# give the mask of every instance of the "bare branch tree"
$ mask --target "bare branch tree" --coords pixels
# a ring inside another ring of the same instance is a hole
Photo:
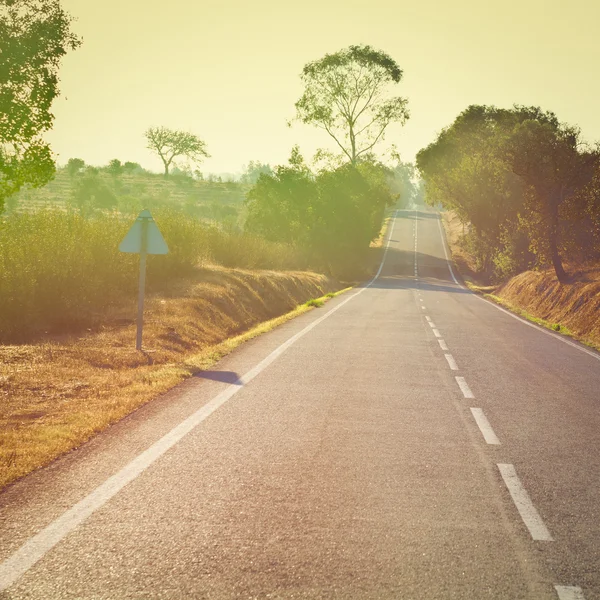
[[[206,149],[206,143],[197,136],[188,132],[172,130],[164,127],[159,127],[155,128],[149,128],[145,133],[148,149],[154,152],[159,156],[163,163],[165,171],[165,177],[169,177],[169,169],[175,159],[179,157],[185,157],[195,164],[199,163],[206,157],[210,156]]]

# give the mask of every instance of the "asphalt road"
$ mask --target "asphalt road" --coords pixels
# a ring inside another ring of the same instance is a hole
[[[448,266],[437,215],[422,209],[397,213],[379,278],[246,344],[207,372],[141,409],[82,448],[19,482],[0,495],[0,598],[150,599],[209,598],[579,599],[600,600],[600,356],[520,320],[466,291],[455,282]]]

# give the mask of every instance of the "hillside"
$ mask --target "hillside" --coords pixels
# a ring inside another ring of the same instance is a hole
[[[43,208],[60,208],[77,203],[75,199],[78,191],[92,180],[92,187],[108,189],[114,197],[114,204],[108,203],[108,208],[113,208],[125,213],[135,213],[144,208],[153,208],[175,206],[185,209],[189,214],[212,221],[239,223],[246,191],[249,186],[235,182],[199,181],[183,174],[174,174],[166,180],[163,175],[140,170],[115,176],[103,169],[85,169],[72,177],[66,168],[59,168],[54,179],[45,186],[38,189],[25,189],[7,200],[8,211],[31,211]]]

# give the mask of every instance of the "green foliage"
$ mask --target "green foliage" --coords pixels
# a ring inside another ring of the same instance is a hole
[[[112,159],[106,168],[106,171],[112,176],[116,178],[120,176],[123,172],[123,166],[120,160],[116,159]]]
[[[390,188],[394,194],[398,195],[402,207],[410,206],[418,202],[419,198],[419,189],[416,180],[415,166],[411,163],[404,163],[399,161],[392,170],[389,179]]]
[[[384,139],[385,131],[392,122],[403,123],[408,119],[407,100],[401,97],[391,97],[388,89],[401,81],[402,71],[390,56],[369,46],[351,46],[332,54],[327,54],[322,59],[306,64],[301,76],[305,91],[296,103],[297,117],[302,123],[314,125],[326,131],[335,142],[344,156],[353,164],[372,151],[376,144]]]
[[[290,166],[278,166],[272,176],[262,174],[255,185],[247,194],[248,217],[246,223],[246,229],[271,241],[288,241],[295,245],[306,245],[308,241],[308,228],[312,226],[313,208],[318,194],[316,182],[308,169],[295,153]]]
[[[241,178],[241,182],[245,184],[249,184],[254,185],[258,180],[262,174],[269,175],[273,175],[273,171],[270,165],[266,164],[263,164],[259,161],[250,161],[243,174]]]
[[[441,132],[436,141],[418,153],[417,165],[426,182],[428,202],[456,211],[461,220],[471,224],[472,229],[465,241],[477,259],[479,268],[501,278],[531,266],[534,256],[538,265],[552,264],[560,281],[566,280],[561,255],[581,241],[576,220],[583,221],[587,203],[577,197],[591,180],[594,166],[598,163],[600,153],[582,147],[579,130],[560,123],[554,114],[535,107],[516,106],[510,110],[481,106],[471,106],[458,117],[452,125]]]
[[[70,177],[74,177],[79,174],[81,170],[85,167],[85,163],[83,159],[77,158],[70,158],[67,163],[66,168],[68,173]]]
[[[560,210],[562,205],[576,195],[580,189],[586,186],[592,178],[594,165],[598,164],[600,153],[583,150],[579,129],[562,124],[533,120],[525,120],[514,127],[505,150],[505,156],[512,171],[520,176],[526,186],[524,214],[529,216],[527,223],[535,222],[537,227],[528,227],[532,247],[537,255],[552,263],[559,281],[565,281],[567,277],[562,264],[561,249],[561,235],[565,232],[560,223]]]
[[[70,31],[71,18],[61,8],[58,0],[13,0],[0,3],[0,116],[0,172],[0,212],[2,212],[5,199],[16,192],[26,183],[32,186],[41,186],[51,179],[56,170],[49,146],[44,142],[42,134],[50,129],[53,121],[51,105],[58,92],[58,70],[61,58],[71,49],[75,49],[81,42]]]
[[[190,161],[197,164],[206,157],[210,156],[206,149],[206,143],[197,136],[188,132],[183,131],[171,130],[164,127],[157,127],[155,128],[149,128],[145,133],[148,149],[154,152],[159,156],[163,163],[165,171],[165,177],[169,177],[169,170],[175,159],[179,157],[185,157]]]
[[[306,306],[319,308],[323,306],[324,305],[324,301],[320,299],[311,299],[305,303]]]
[[[388,185],[389,171],[379,164],[362,162],[355,165],[347,164],[330,171],[326,170],[314,175],[307,167],[298,152],[293,151],[289,166],[277,167],[273,176],[262,175],[247,195],[247,211],[246,230],[272,241],[287,242],[308,252],[314,265],[319,268],[343,277],[351,277],[352,271],[356,276],[356,266],[361,264],[372,240],[379,234],[385,208],[396,200]]]
[[[78,177],[74,184],[71,201],[71,205],[77,208],[82,217],[90,214],[95,210],[109,210],[115,208],[118,203],[117,197],[114,193],[102,180],[99,176],[98,170],[93,168],[88,168],[85,174]]]
[[[496,279],[504,280],[530,268],[535,264],[535,254],[531,252],[529,238],[526,234],[523,227],[511,228],[503,227],[500,236],[500,243],[493,257],[493,270]]]
[[[140,173],[145,171],[144,170],[139,163],[128,161],[126,161],[123,165],[123,172],[126,173],[130,174],[136,172]]]
[[[32,213],[19,213],[0,221],[0,296],[2,303],[0,314],[0,342],[24,341],[44,331],[57,332],[77,331],[105,321],[111,310],[128,301],[134,314],[137,289],[138,257],[118,252],[118,246],[133,222],[133,217],[126,219],[115,213],[97,212],[87,219],[76,212],[48,210]],[[169,255],[149,257],[148,284],[150,292],[167,290],[174,280],[184,277],[203,264],[211,263],[240,268],[298,269],[306,267],[307,262],[302,253],[283,243],[274,243],[232,230],[220,230],[173,210],[158,210],[153,215],[169,246]]]

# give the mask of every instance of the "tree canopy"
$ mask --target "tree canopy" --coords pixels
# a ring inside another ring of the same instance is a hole
[[[395,61],[387,54],[370,46],[358,46],[354,45],[305,65],[301,77],[305,90],[296,104],[298,121],[316,126],[326,131],[336,144],[344,157],[353,164],[372,151],[379,142],[383,140],[388,126],[394,122],[404,124],[409,117],[406,98],[391,95],[390,88],[399,83],[402,77],[402,71]]]
[[[308,253],[314,266],[342,276],[355,277],[371,241],[379,235],[385,209],[397,200],[397,196],[393,195],[388,184],[389,170],[381,164],[364,161],[355,166],[348,163],[332,170],[324,170],[316,174],[312,173],[304,161],[297,148],[293,149],[288,165],[277,167],[272,175],[262,174],[252,189],[247,193],[247,213],[246,230],[272,241],[290,243]]]
[[[590,183],[600,156],[598,151],[583,147],[579,130],[559,122],[555,114],[536,107],[516,106],[510,110],[484,106],[471,106],[457,117],[453,124],[441,132],[436,140],[417,154],[417,165],[426,181],[428,201],[456,211],[463,222],[467,222],[473,227],[468,240],[484,271],[495,264],[501,275],[509,275],[530,265],[534,258],[539,265],[552,264],[560,281],[567,280],[562,255],[578,229],[570,225],[578,213],[584,216],[590,207],[578,208],[578,194]]]
[[[206,147],[206,143],[194,134],[183,131],[173,130],[163,127],[158,127],[154,128],[150,128],[144,133],[147,141],[147,148],[155,153],[159,156],[163,163],[165,171],[165,177],[169,177],[169,170],[175,159],[179,157],[184,157],[193,163],[198,164],[206,157],[210,156],[207,151]]]
[[[54,117],[50,110],[53,101],[59,93],[58,71],[61,59],[68,51],[77,48],[81,42],[71,31],[71,18],[61,7],[58,0],[4,0],[0,6],[0,212],[7,197],[15,193],[25,184],[40,186],[48,182],[55,172],[55,166],[49,145],[42,138],[42,134],[51,128]]]

